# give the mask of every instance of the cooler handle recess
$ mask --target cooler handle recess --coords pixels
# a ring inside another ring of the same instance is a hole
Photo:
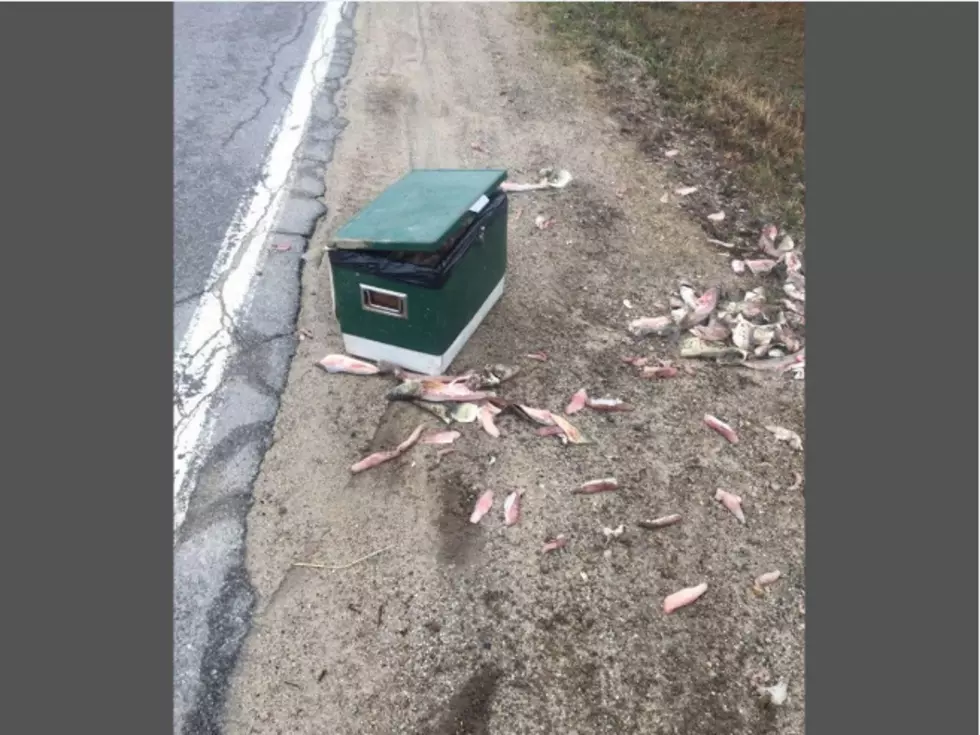
[[[361,284],[360,287],[362,308],[367,311],[399,318],[407,318],[407,298],[406,294]]]

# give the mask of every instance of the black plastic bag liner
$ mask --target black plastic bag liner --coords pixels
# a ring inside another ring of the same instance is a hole
[[[498,190],[492,196],[488,204],[470,222],[459,237],[450,236],[438,262],[431,264],[411,261],[428,260],[441,254],[430,253],[422,254],[397,251],[388,251],[345,249],[329,249],[328,254],[332,268],[345,268],[408,284],[435,289],[442,287],[457,264],[480,238],[484,224],[500,212],[506,219],[507,203],[507,194]]]

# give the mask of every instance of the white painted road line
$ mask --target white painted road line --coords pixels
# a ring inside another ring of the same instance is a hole
[[[333,56],[337,27],[342,18],[343,3],[327,2],[319,17],[310,50],[298,77],[289,105],[270,136],[271,146],[258,184],[242,201],[224,238],[198,305],[175,357],[174,374],[174,541],[183,523],[195,484],[203,449],[208,445],[213,428],[212,403],[235,349],[234,327],[249,305],[255,277],[267,253],[264,248],[289,193],[288,186],[293,170],[293,161],[304,135],[316,92],[322,86]]]

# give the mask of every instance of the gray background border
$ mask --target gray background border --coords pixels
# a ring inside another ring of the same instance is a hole
[[[978,272],[977,183],[977,5],[936,3],[808,4],[806,32],[808,353],[807,378],[807,629],[806,652],[807,731],[814,733],[977,733],[977,420],[977,276]]]
[[[7,675],[3,731],[14,733],[70,733],[84,730],[145,735],[172,735],[172,314],[173,226],[172,203],[172,5],[152,3],[5,4],[0,5],[0,69],[3,201],[4,385],[7,434],[3,463],[4,663]]]
[[[807,446],[807,724],[811,732],[976,732],[977,556],[976,393],[977,215],[977,4],[810,4],[807,13],[807,262],[810,287]],[[0,4],[0,65],[4,94],[5,263],[8,421],[5,498],[7,668],[14,674],[6,715],[11,732],[71,732],[84,722],[106,732],[170,733],[172,642],[171,404],[172,316],[172,9],[164,4]]]

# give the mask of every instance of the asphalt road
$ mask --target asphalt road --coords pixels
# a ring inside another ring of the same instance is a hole
[[[290,98],[297,72],[308,53],[320,4],[295,4],[179,3],[174,6],[174,195],[175,206],[174,257],[175,344],[179,344],[195,309],[226,232],[243,197],[257,183],[269,139]]]
[[[174,732],[186,735],[220,732],[226,685],[251,618],[254,595],[244,567],[245,518],[252,501],[252,484],[269,443],[289,365],[296,348],[295,326],[303,255],[316,224],[326,210],[322,202],[324,173],[332,157],[334,141],[345,126],[332,99],[348,70],[353,49],[351,3],[180,4],[174,6],[174,398],[175,402],[174,605]]]

